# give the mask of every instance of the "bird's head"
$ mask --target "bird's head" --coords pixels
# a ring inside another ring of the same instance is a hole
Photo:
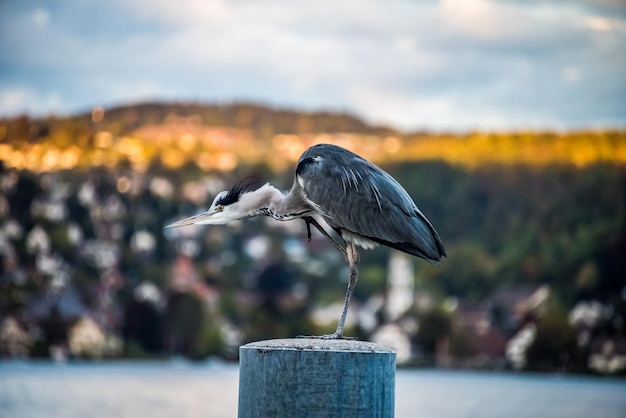
[[[187,218],[182,219],[172,224],[166,226],[166,228],[171,228],[192,225],[220,225],[225,224],[248,217],[253,215],[242,202],[241,198],[246,192],[250,185],[242,182],[236,185],[230,190],[218,193],[207,211]]]

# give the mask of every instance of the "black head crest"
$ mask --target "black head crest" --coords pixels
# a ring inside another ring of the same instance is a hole
[[[217,204],[227,206],[237,202],[242,194],[253,189],[254,186],[259,184],[262,182],[254,181],[248,181],[250,177],[244,179],[240,182],[236,184],[222,197],[215,203]]]

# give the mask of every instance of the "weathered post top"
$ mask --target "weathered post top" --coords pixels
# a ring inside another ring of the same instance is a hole
[[[240,349],[261,349],[284,350],[315,350],[343,352],[376,353],[382,353],[395,354],[395,352],[390,348],[370,342],[347,339],[332,339],[310,338],[302,337],[304,338],[278,339],[252,342],[240,347]]]
[[[373,343],[351,340],[328,340],[313,338],[282,339],[254,342],[240,347],[239,418],[258,417],[393,417],[395,384],[395,353],[391,349]]]

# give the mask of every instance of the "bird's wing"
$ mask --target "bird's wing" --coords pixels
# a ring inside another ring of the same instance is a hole
[[[427,259],[431,261],[438,261],[445,253],[442,243],[433,227],[417,207],[403,187],[386,172],[370,162],[347,150],[333,145],[322,144],[311,147],[301,157],[296,170],[296,176],[306,196],[317,205],[329,224],[334,228],[345,230],[372,240]]]

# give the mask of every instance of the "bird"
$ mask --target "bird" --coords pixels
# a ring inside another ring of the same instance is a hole
[[[190,225],[219,225],[255,216],[267,216],[280,221],[305,220],[309,241],[311,237],[311,225],[319,230],[341,254],[349,266],[349,278],[342,312],[335,333],[318,337],[325,339],[344,339],[343,333],[350,300],[358,279],[359,248],[370,249],[382,245],[416,256],[434,264],[439,264],[446,252],[442,241],[432,224],[418,208],[406,190],[388,173],[373,163],[342,147],[330,144],[316,144],[304,151],[297,163],[292,187],[286,194],[267,182],[254,190],[242,181],[229,190],[218,193],[207,211],[185,218],[166,226],[166,228],[174,228]],[[329,233],[322,223],[334,231],[343,243]]]

